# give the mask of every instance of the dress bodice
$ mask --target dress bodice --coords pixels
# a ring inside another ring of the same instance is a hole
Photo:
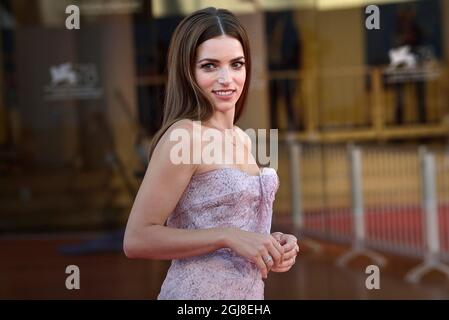
[[[167,226],[176,228],[189,229],[202,229],[218,227],[233,227],[248,231],[266,234],[270,233],[272,217],[272,206],[276,192],[279,187],[279,181],[276,171],[272,168],[262,168],[258,175],[253,175],[236,168],[229,167],[217,169],[194,175],[186,188],[174,210],[167,220]],[[252,262],[234,253],[231,249],[224,248],[208,254],[184,259],[173,260],[157,299],[263,299],[264,284],[260,272]]]
[[[172,227],[190,229],[198,229],[216,227],[236,227],[248,231],[263,233],[270,233],[273,200],[279,185],[279,180],[275,170],[271,168],[261,168],[259,175],[251,175],[239,169],[228,167],[213,170],[194,175],[173,212],[167,221],[167,225]]]

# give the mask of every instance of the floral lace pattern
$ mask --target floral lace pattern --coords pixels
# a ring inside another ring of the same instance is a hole
[[[272,213],[272,205],[279,186],[279,181],[276,171],[272,168],[262,168],[259,175],[251,175],[239,169],[233,168],[221,168],[201,173],[193,176],[176,207],[167,220],[167,226],[186,229],[203,229],[217,227],[232,227],[254,232],[269,234],[271,229]],[[188,300],[211,299],[221,300],[238,299],[264,299],[264,283],[260,273],[255,264],[244,258],[235,254],[232,250],[225,248],[208,254],[184,259],[173,260],[163,284],[158,299],[183,299]]]

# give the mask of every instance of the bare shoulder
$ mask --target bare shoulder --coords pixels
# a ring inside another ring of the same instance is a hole
[[[171,137],[169,136],[173,134],[173,132],[180,131],[185,131],[191,134],[193,131],[196,122],[189,119],[182,119],[173,123],[167,130],[164,134],[161,139],[164,138]]]
[[[192,130],[195,123],[197,123],[197,121],[195,121],[188,119],[182,119],[175,122],[171,125],[169,129],[173,130],[174,129],[178,129],[180,128],[188,130]]]
[[[174,150],[181,150],[187,154],[191,154],[195,137],[193,134],[194,126],[194,121],[187,119],[184,119],[177,121],[170,126],[162,136],[156,146],[150,164],[153,162],[156,167],[163,166],[165,169],[177,167],[184,167],[184,169],[192,173],[196,170],[196,165],[189,163],[177,163],[172,159]]]
[[[177,143],[180,139],[182,137],[181,141],[192,142],[194,138],[193,132],[194,128],[195,122],[189,119],[181,119],[172,124],[161,137],[156,147],[155,152],[158,147],[162,148],[162,146],[168,146],[170,147]]]
[[[192,122],[188,120],[180,120],[170,126],[162,136],[156,145],[134,203],[131,214],[134,228],[140,228],[142,225],[153,224],[163,225],[169,215],[174,209],[181,198],[182,194],[189,184],[196,167],[191,161],[183,162],[178,161],[180,153],[191,150],[190,149],[180,150],[180,148],[190,148],[189,143],[190,139],[188,135],[192,127]],[[183,135],[188,137],[180,142],[169,137],[174,129],[182,129]]]

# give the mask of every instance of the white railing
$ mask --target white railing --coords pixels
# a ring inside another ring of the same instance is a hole
[[[302,146],[290,139],[288,143],[290,159],[293,220],[300,235],[350,244],[352,248],[337,260],[338,265],[343,266],[352,258],[358,255],[369,256],[378,266],[382,266],[387,262],[379,252],[391,253],[406,256],[420,257],[424,260],[421,265],[407,273],[405,280],[416,283],[427,271],[435,269],[449,276],[449,267],[443,263],[449,260],[449,152],[438,150],[431,152],[423,147],[419,149],[401,146],[329,146]]]

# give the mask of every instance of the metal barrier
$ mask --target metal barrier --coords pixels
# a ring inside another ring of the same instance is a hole
[[[436,188],[436,178],[435,155],[429,152],[424,147],[420,149],[420,156],[422,167],[423,203],[424,214],[425,218],[424,222],[426,241],[426,248],[424,262],[420,265],[412,270],[406,275],[406,279],[411,282],[416,283],[425,273],[434,269],[444,273],[449,279],[449,267],[441,262],[441,256],[439,219],[438,204]]]
[[[436,269],[449,276],[449,267],[442,262],[449,261],[449,152],[441,149],[430,151],[424,147],[419,148],[406,146],[371,145],[359,146],[330,145],[314,146],[299,145],[292,140],[288,142],[292,172],[292,195],[295,225],[301,234],[314,238],[349,244],[352,248],[337,260],[338,266],[343,266],[352,258],[358,255],[368,256],[380,267],[386,263],[385,257],[375,251],[405,256],[420,257],[424,260],[421,265],[407,273],[405,280],[416,283],[426,271]]]

